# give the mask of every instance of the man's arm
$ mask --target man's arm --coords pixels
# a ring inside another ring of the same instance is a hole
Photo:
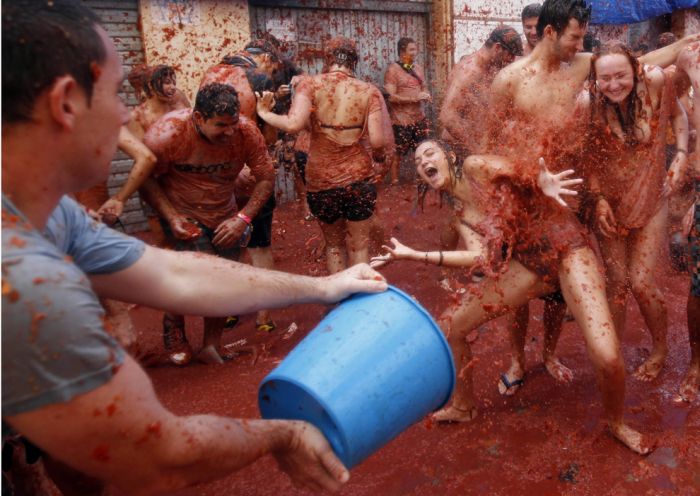
[[[92,275],[90,279],[94,289],[101,297],[106,297],[188,315],[223,316],[250,313],[265,308],[279,308],[301,303],[332,303],[359,292],[380,292],[386,290],[387,284],[383,277],[363,263],[331,276],[318,278],[261,269],[201,253],[178,252],[147,246],[142,257],[129,268],[109,274]]]
[[[123,364],[108,383],[63,403],[57,403],[24,413],[3,418],[10,425],[52,456],[84,473],[99,478],[117,486],[127,494],[146,494],[172,490],[221,477],[253,462],[267,453],[274,453],[281,465],[296,482],[311,488],[337,490],[349,475],[318,430],[303,422],[276,420],[241,420],[210,415],[176,416],[164,408],[157,399],[150,380],[138,364],[127,356]]]
[[[689,35],[668,46],[650,52],[638,58],[640,63],[652,65],[657,65],[664,68],[675,63],[681,50],[691,43],[695,42],[700,40],[700,33]]]

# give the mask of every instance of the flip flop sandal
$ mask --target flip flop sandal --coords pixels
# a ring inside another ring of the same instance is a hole
[[[505,373],[500,375],[500,382],[505,386],[506,390],[501,394],[505,395],[509,395],[508,393],[512,390],[511,395],[515,393],[520,387],[524,385],[524,379],[521,378],[510,381]]]
[[[272,321],[270,321],[270,322],[262,324],[256,322],[257,331],[269,333],[275,330],[276,328],[276,324]]]

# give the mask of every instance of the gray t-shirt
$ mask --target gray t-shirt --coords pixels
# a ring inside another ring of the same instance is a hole
[[[64,196],[51,216],[43,235],[33,227],[4,194],[2,200],[2,416],[9,416],[31,411],[54,403],[65,402],[78,395],[92,390],[108,382],[124,359],[124,351],[104,330],[104,311],[85,274],[112,273],[129,267],[142,256],[145,246],[143,242],[115,231],[91,219],[74,200]]]

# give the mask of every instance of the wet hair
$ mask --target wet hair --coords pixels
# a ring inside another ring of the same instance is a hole
[[[127,80],[137,94],[137,96],[143,93],[149,98],[151,94],[149,83],[151,68],[144,64],[140,64],[132,67],[132,68],[127,77]]]
[[[166,79],[175,79],[175,71],[171,66],[165,65],[157,65],[152,69],[149,80],[149,89],[159,95],[164,95],[163,84]]]
[[[596,121],[609,125],[607,108],[613,108],[618,118],[624,137],[624,141],[631,146],[638,144],[634,131],[637,126],[637,119],[643,109],[643,102],[637,93],[637,86],[641,76],[641,66],[629,47],[624,43],[617,41],[606,42],[594,52],[591,62],[591,69],[589,77],[589,89],[591,105],[591,121],[594,125]],[[596,82],[597,78],[596,63],[601,57],[616,54],[623,55],[631,66],[633,74],[633,84],[631,92],[627,97],[628,103],[625,114],[623,114],[619,104],[612,102],[597,89]]]
[[[662,48],[666,46],[670,45],[676,42],[677,38],[675,34],[671,32],[664,32],[659,35],[657,39],[657,48]]]
[[[326,65],[329,67],[334,64],[348,68],[354,71],[359,58],[356,43],[351,39],[343,37],[334,37],[326,45],[325,53]]]
[[[523,47],[521,37],[514,28],[507,26],[503,26],[493,29],[485,43],[486,48],[490,48],[495,44],[499,44],[512,55],[517,56],[521,56],[523,53]]]
[[[401,55],[407,48],[409,44],[414,43],[415,43],[415,39],[408,37],[403,37],[398,40],[397,45],[397,50],[399,55]]]
[[[435,143],[444,153],[448,162],[448,168],[450,175],[454,182],[462,177],[463,173],[463,165],[466,158],[461,156],[454,150],[450,144],[442,140],[434,138],[428,138],[418,143],[415,148],[416,150],[425,143]],[[429,189],[428,184],[420,180],[417,185],[419,202],[419,205],[423,210],[425,197]]]
[[[38,97],[60,77],[70,75],[84,91],[90,104],[95,80],[94,64],[103,64],[106,58],[106,48],[96,28],[100,21],[94,12],[77,0],[17,0],[3,3],[2,8],[2,123],[12,123],[30,120]]]
[[[238,116],[240,109],[240,104],[236,90],[230,85],[218,83],[211,83],[199,89],[195,101],[194,110],[200,113],[205,120],[218,116]]]
[[[254,55],[267,54],[271,57],[273,63],[277,63],[281,62],[281,57],[279,53],[277,48],[274,43],[267,39],[253,39],[244,47],[244,51]]]
[[[594,37],[594,35],[590,33],[585,33],[583,41],[583,48],[584,52],[592,52],[599,47],[600,47],[601,43],[598,39]]]
[[[542,5],[538,3],[534,3],[528,5],[523,8],[521,15],[521,20],[523,21],[530,18],[538,18],[540,15],[542,9]]]
[[[580,25],[588,24],[591,14],[591,6],[587,6],[585,0],[545,0],[537,24],[537,32],[538,38],[542,39],[546,26],[551,25],[557,34],[561,34],[567,27],[571,19],[576,19]]]

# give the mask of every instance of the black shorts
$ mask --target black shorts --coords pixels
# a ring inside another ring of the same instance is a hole
[[[429,128],[427,119],[424,119],[413,124],[405,126],[397,125],[392,125],[395,138],[396,150],[399,155],[403,155],[410,151],[415,150],[419,143],[423,141],[429,137]]]
[[[187,251],[198,252],[216,255],[229,260],[238,261],[240,254],[240,248],[237,244],[227,248],[221,248],[213,244],[213,238],[216,236],[214,230],[200,223],[193,219],[189,218],[187,220],[199,228],[202,234],[197,238],[190,240],[182,240],[175,237],[168,222],[161,218],[160,222],[167,240],[169,244],[174,251]]]
[[[256,216],[252,219],[252,226],[253,228],[250,239],[247,246],[249,248],[263,248],[271,246],[273,213],[276,206],[274,192],[262,207]]]
[[[351,221],[362,221],[371,217],[375,209],[377,194],[376,187],[370,178],[344,187],[314,192],[307,192],[307,200],[311,213],[318,219],[327,224],[332,224],[341,218]]]

